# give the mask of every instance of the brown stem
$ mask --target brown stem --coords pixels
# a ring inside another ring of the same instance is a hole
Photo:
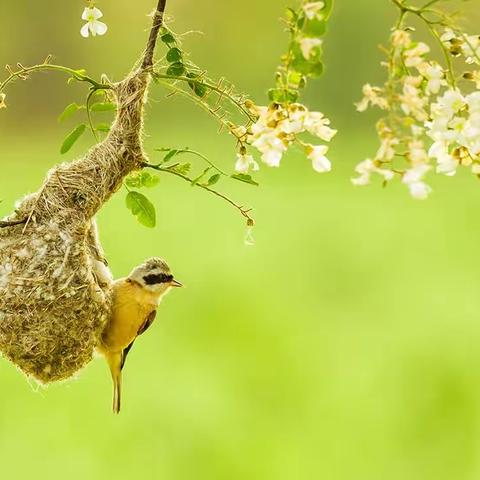
[[[24,224],[26,223],[27,219],[21,219],[23,220],[13,221],[0,221],[0,228],[5,228],[14,226]]]
[[[142,65],[142,69],[146,70],[153,66],[153,58],[158,36],[160,28],[162,27],[164,18],[164,14],[166,7],[167,0],[159,0],[158,5],[153,17],[153,22],[149,37],[145,54]]]

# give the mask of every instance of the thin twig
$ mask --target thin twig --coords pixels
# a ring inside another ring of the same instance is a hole
[[[58,65],[54,65],[47,63],[36,65],[29,67],[21,67],[18,71],[14,71],[9,68],[7,68],[10,74],[0,85],[0,92],[2,92],[9,83],[18,78],[24,79],[27,78],[30,73],[46,70],[60,71],[69,74],[78,81],[87,82],[97,89],[111,89],[110,85],[100,83],[77,70]]]
[[[243,217],[247,219],[247,226],[254,226],[255,222],[253,218],[249,215],[252,209],[248,209],[238,204],[226,195],[211,188],[207,185],[199,183],[195,183],[194,185],[203,189],[222,199],[234,207],[240,212]],[[178,177],[186,181],[192,185],[193,180],[187,176],[177,171],[172,168],[174,166],[166,167],[162,167],[157,165],[153,165],[148,163],[143,163],[140,165],[144,168],[150,168],[155,170],[161,172],[169,173]]]
[[[153,16],[153,22],[148,41],[142,65],[142,69],[146,70],[150,69],[153,65],[153,59],[158,36],[160,29],[163,25],[164,15],[166,7],[167,0],[159,0],[157,8]]]

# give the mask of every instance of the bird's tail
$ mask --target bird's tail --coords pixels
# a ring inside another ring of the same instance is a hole
[[[120,413],[121,403],[121,372],[113,379],[114,383],[113,404],[113,413],[118,414]]]
[[[111,372],[113,383],[113,411],[116,415],[120,413],[121,401],[121,390],[122,376],[121,369],[122,357],[122,353],[118,354],[112,354],[107,357],[109,365]]]

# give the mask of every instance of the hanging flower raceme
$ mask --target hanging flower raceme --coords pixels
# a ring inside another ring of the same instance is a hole
[[[480,37],[468,35],[453,26],[453,20],[444,12],[428,8],[428,18],[422,10],[411,8],[400,2],[402,17],[391,35],[388,59],[382,64],[388,68],[388,80],[382,88],[366,84],[363,89],[364,98],[357,104],[357,111],[363,111],[372,105],[388,112],[377,124],[377,131],[381,145],[375,157],[360,163],[355,170],[359,174],[351,181],[356,185],[368,185],[373,174],[378,174],[386,185],[397,176],[408,189],[413,198],[426,199],[433,189],[424,181],[429,171],[453,177],[459,166],[468,166],[475,175],[480,174]],[[412,37],[413,30],[402,25],[407,14],[415,15],[423,20],[443,51],[446,62],[444,66],[428,57],[432,49],[425,43],[415,41]],[[452,57],[463,57],[468,71],[459,73],[454,71]],[[442,31],[437,30],[439,24],[452,26]]]
[[[311,112],[306,106],[299,102],[300,92],[306,85],[308,80],[319,77],[323,71],[322,55],[323,33],[333,3],[329,0],[316,2],[304,2],[298,10],[288,9],[286,21],[291,35],[290,47],[277,72],[276,86],[269,91],[271,103],[267,106],[258,106],[249,101],[245,105],[251,115],[252,121],[248,126],[232,126],[231,132],[238,140],[241,148],[235,167],[237,172],[244,174],[258,169],[258,165],[251,155],[246,155],[247,148],[252,147],[258,151],[262,162],[271,167],[279,167],[286,152],[295,145],[299,146],[311,162],[315,171],[323,173],[331,170],[331,164],[327,157],[328,146],[324,144],[330,142],[337,132],[330,127],[330,120],[320,112]],[[315,138],[325,142],[319,145],[313,144]]]
[[[82,16],[82,20],[85,20],[87,23],[82,26],[80,33],[84,38],[88,38],[90,34],[93,36],[100,35],[104,35],[107,31],[108,28],[106,24],[98,20],[103,17],[103,13],[97,8],[93,6],[89,6],[84,9]]]

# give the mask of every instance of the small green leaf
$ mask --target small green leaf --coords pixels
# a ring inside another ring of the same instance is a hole
[[[191,167],[191,163],[184,163],[182,164],[177,165],[170,167],[169,166],[169,170],[176,172],[182,175],[187,175],[190,171]]]
[[[175,76],[179,76],[183,75],[184,72],[185,74],[185,67],[183,63],[180,62],[176,62],[171,64],[169,68],[167,70],[167,75]]]
[[[83,105],[78,105],[77,103],[73,103],[69,105],[68,105],[61,114],[58,118],[58,121],[61,122],[69,118],[75,113],[80,110],[85,108],[85,106]]]
[[[141,224],[149,228],[154,228],[156,225],[156,211],[154,205],[149,201],[147,197],[140,193],[135,191],[128,192],[126,199],[126,205],[127,207],[137,219]]]
[[[111,128],[109,124],[105,123],[101,123],[97,125],[96,124],[95,130],[102,132],[109,133]]]
[[[155,187],[159,183],[160,179],[157,175],[153,175],[146,171],[136,172],[131,174],[126,178],[125,183],[129,188],[140,188],[144,187],[149,188]]]
[[[172,149],[167,153],[163,159],[163,163],[165,163],[172,159],[175,156],[179,153],[179,150],[177,149]]]
[[[115,103],[107,102],[101,102],[93,104],[90,108],[90,110],[94,112],[105,112],[112,111],[116,110],[117,107]]]
[[[326,32],[327,22],[324,20],[319,20],[315,19],[307,22],[302,32],[308,37],[317,37],[315,38],[322,37]]]
[[[232,178],[242,182],[257,186],[259,186],[259,182],[258,184],[250,175],[242,174],[235,174],[230,177]]]
[[[167,44],[175,43],[175,39],[173,35],[169,33],[167,33],[161,36],[161,41],[166,44],[169,45]]]
[[[172,47],[168,52],[166,56],[166,58],[169,63],[173,63],[178,62],[182,59],[182,51],[177,47]]]
[[[207,91],[207,87],[203,84],[201,83],[199,75],[189,72],[188,74],[187,72],[187,77],[198,81],[194,81],[188,82],[189,86],[194,92],[196,95],[202,98],[206,95]]]
[[[82,125],[77,126],[66,138],[63,143],[60,150],[60,153],[63,154],[67,153],[86,130],[86,125],[84,124],[80,124]]]
[[[212,186],[216,184],[220,180],[221,176],[220,174],[215,174],[209,178],[206,185],[208,186]]]

